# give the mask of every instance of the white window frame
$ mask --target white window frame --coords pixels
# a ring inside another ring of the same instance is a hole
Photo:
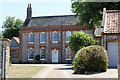
[[[33,53],[34,51],[34,49],[33,48],[29,48],[28,51],[28,60],[35,60],[33,59],[29,59],[29,50],[32,49],[33,49]]]
[[[44,43],[46,42],[41,42],[41,35],[44,34],[45,34],[45,32],[41,32],[43,33],[40,33],[40,43]]]
[[[52,43],[58,43],[58,41],[53,41],[54,37],[53,39],[54,35],[54,33],[59,33],[55,31],[53,33],[52,39]],[[58,35],[59,37],[59,34]],[[58,38],[58,37],[57,36],[57,38]]]
[[[40,50],[40,60],[44,60],[46,59],[41,59],[41,55],[42,49],[44,49],[46,49],[42,47]],[[45,51],[46,51],[47,50],[45,50]],[[46,55],[46,54],[45,53],[45,55]]]
[[[72,34],[71,31],[67,31],[66,33],[67,34],[67,32],[70,32],[70,35],[68,36],[66,35],[66,39],[68,37]],[[68,42],[67,40],[66,43]]]
[[[33,42],[29,42],[29,41],[28,39],[29,44],[33,44],[34,42],[34,39],[33,41]],[[34,33],[29,33],[29,38],[30,40],[30,35],[33,34],[34,35]],[[34,36],[32,37],[34,38]]]
[[[78,32],[84,33],[86,33],[82,30],[81,30]]]
[[[67,59],[65,56],[65,60],[71,60],[73,59]],[[72,58],[72,52],[71,54],[71,58]],[[67,46],[66,51],[68,48]],[[65,54],[67,55],[66,52]]]

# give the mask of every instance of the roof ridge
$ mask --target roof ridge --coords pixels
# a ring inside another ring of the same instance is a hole
[[[106,10],[106,12],[120,12],[120,10]]]
[[[46,16],[42,16],[30,17],[33,18],[44,18],[47,17],[45,18],[50,17],[59,17],[72,16],[76,16],[74,15],[70,14],[72,15],[54,15]]]

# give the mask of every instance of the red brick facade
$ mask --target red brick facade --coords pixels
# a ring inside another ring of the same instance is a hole
[[[55,63],[53,62],[52,61],[52,50],[58,50],[58,62],[56,63],[69,63],[73,60],[74,56],[75,56],[73,52],[72,52],[71,56],[71,60],[67,60],[65,59],[66,57],[66,49],[69,45],[70,44],[66,43],[66,32],[69,31],[72,33],[75,31],[86,31],[87,33],[87,28],[86,30],[85,26],[80,26],[70,25],[66,25],[62,26],[61,25],[57,26],[53,26],[37,27],[24,27],[20,28],[20,55],[19,57],[20,61],[25,62],[30,61],[34,63],[35,61],[35,56],[39,54],[40,54],[40,49],[43,48],[45,49],[46,53],[45,52],[46,56],[45,54],[45,60],[41,60],[42,63]],[[28,60],[28,49],[30,49],[31,48],[35,50],[34,53],[34,59],[32,60]],[[54,31],[58,32],[58,43],[54,43],[52,42],[53,38],[53,33]],[[29,37],[29,33],[31,33],[31,31],[34,35],[34,42],[33,44],[29,44],[28,41]],[[45,43],[40,43],[40,34],[41,32],[45,32]],[[23,35],[26,34],[25,39]],[[92,32],[91,30],[91,32],[90,35]],[[24,43],[25,41],[25,45]],[[24,46],[24,50],[23,48]],[[26,39],[28,40],[25,40]]]

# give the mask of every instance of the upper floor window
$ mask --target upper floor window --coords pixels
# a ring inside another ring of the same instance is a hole
[[[43,32],[41,33],[40,34],[40,43],[45,43],[45,33]]]
[[[34,41],[34,34],[33,33],[29,33],[29,43],[33,43]]]
[[[30,48],[29,50],[28,48],[28,60],[33,60],[34,58],[34,49]]]
[[[56,32],[53,32],[53,43],[58,43],[58,32],[54,31]]]
[[[68,42],[68,38],[71,34],[71,32],[69,31],[67,32],[66,33],[66,42]]]
[[[45,53],[46,53],[44,48],[43,48],[41,49],[40,50],[40,60],[45,60]]]
[[[71,58],[72,52],[70,48],[66,48],[66,60],[71,60]]]

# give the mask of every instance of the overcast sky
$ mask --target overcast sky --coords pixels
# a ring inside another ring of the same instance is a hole
[[[13,16],[16,18],[18,18],[24,21],[26,18],[26,12],[28,4],[29,3],[31,3],[32,7],[32,16],[46,16],[50,15],[48,16],[57,15],[66,15],[73,14],[71,10],[71,0],[0,0],[0,30],[3,24],[3,21],[5,21],[5,18],[8,16],[14,17]]]

